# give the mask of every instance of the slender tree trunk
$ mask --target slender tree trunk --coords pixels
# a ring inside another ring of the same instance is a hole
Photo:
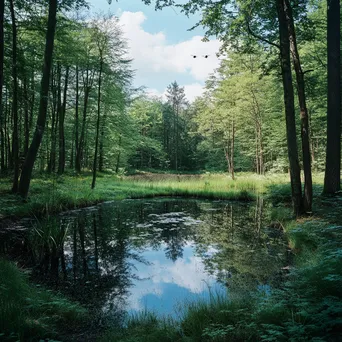
[[[84,98],[83,115],[81,133],[76,156],[76,170],[79,174],[81,171],[81,165],[83,157],[84,144],[86,127],[86,121],[88,102],[90,93],[92,86],[92,76],[90,81],[89,75],[89,71],[87,68],[86,74],[86,78],[84,88]]]
[[[96,132],[95,151],[93,165],[93,176],[91,188],[94,189],[96,181],[97,160],[98,150],[99,141],[100,125],[101,104],[101,89],[102,79],[103,59],[101,51],[100,53],[101,57],[100,66],[99,76],[98,91],[98,100],[97,117]]]
[[[55,85],[54,80],[54,73],[52,70],[51,81],[52,102],[51,109],[52,107],[51,114],[51,124],[50,151],[50,155],[48,155],[48,159],[49,158],[47,171],[48,173],[55,172],[56,156],[56,131],[58,116],[59,105],[58,104],[58,94],[57,85]],[[57,67],[57,82],[58,84],[59,74],[59,67]]]
[[[105,132],[106,116],[106,112],[105,110],[103,117],[101,128],[101,133],[99,151],[99,171],[102,172],[103,172],[104,168],[104,144]]]
[[[229,175],[231,171],[230,161],[229,150],[229,140],[228,140],[223,148],[225,156],[225,157],[227,164],[227,171]]]
[[[13,127],[12,146],[12,150],[14,165],[14,175],[12,188],[12,192],[16,193],[18,190],[19,166],[19,148],[18,125],[18,79],[17,50],[17,30],[13,0],[10,0],[10,8],[12,24],[12,66],[13,88],[12,106],[13,116]]]
[[[290,174],[292,194],[292,199],[295,215],[298,216],[303,213],[302,194],[298,153],[296,130],[294,99],[294,93],[292,81],[290,54],[290,43],[285,12],[284,0],[276,0],[279,26],[280,46],[280,55],[284,95],[287,140],[288,150],[288,155],[290,167]]]
[[[23,84],[24,90],[24,136],[24,155],[26,156],[29,146],[29,131],[30,133],[29,124],[29,104],[27,79],[25,76],[24,81],[24,86]]]
[[[255,132],[255,139],[256,151],[255,155],[256,165],[256,173],[258,174],[260,173],[259,164],[259,150],[258,152],[259,147],[258,136],[258,131],[256,127]]]
[[[327,0],[327,37],[328,59],[328,97],[327,120],[327,134],[326,157],[325,175],[324,184],[324,194],[332,194],[340,190],[341,166],[341,78],[340,42],[341,36],[340,32],[341,28],[340,19],[340,0]]]
[[[263,138],[261,125],[259,122],[259,162],[260,174],[264,175],[265,171],[264,161],[263,144]]]
[[[122,138],[120,134],[119,138],[119,142],[118,147],[119,145],[119,150],[117,158],[116,167],[116,172],[115,170],[116,174],[117,174],[119,170],[120,161],[121,151],[121,144]]]
[[[75,160],[75,168],[77,172],[80,172],[81,167],[79,163],[79,165],[77,165],[77,156],[79,148],[79,73],[78,66],[76,66],[76,92],[75,97],[76,95],[75,104],[75,149],[76,153]]]
[[[70,160],[70,169],[73,169],[74,167],[74,149],[75,133],[75,126],[72,133],[71,143]]]
[[[179,109],[177,104],[176,117],[176,144],[175,157],[175,161],[176,171],[178,171],[178,142],[179,138],[178,129],[179,113]]]
[[[36,158],[42,139],[44,133],[47,113],[48,101],[49,84],[53,53],[55,31],[56,27],[57,4],[57,0],[50,0],[49,3],[48,29],[46,35],[46,44],[45,49],[43,73],[41,82],[39,110],[35,132],[23,166],[19,187],[19,192],[22,197],[26,198],[28,193],[33,169]]]
[[[63,98],[63,104],[60,112],[59,127],[59,159],[58,174],[63,174],[65,169],[65,138],[64,125],[66,110],[66,105],[68,86],[69,72],[69,68],[68,66],[66,67],[65,80]]]
[[[2,96],[3,90],[4,77],[3,73],[4,67],[3,69],[4,63],[4,0],[0,0],[0,151],[1,149],[0,158],[1,158],[0,165],[0,171],[4,173],[5,167],[5,137],[4,128],[5,120],[4,116]]]
[[[291,54],[296,76],[298,97],[300,110],[301,130],[302,149],[303,159],[304,181],[304,196],[303,200],[304,212],[311,212],[312,208],[312,179],[311,162],[310,139],[310,134],[308,112],[306,102],[306,97],[304,75],[301,64],[300,57],[298,52],[296,36],[292,11],[291,5],[289,0],[285,0],[286,8],[287,21],[289,34]]]
[[[231,161],[230,165],[232,178],[233,180],[235,179],[234,168],[234,158],[235,140],[235,123],[233,119],[232,124],[232,132],[231,149]]]

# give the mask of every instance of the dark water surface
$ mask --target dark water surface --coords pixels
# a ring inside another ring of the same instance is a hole
[[[252,204],[218,201],[160,199],[156,200],[128,200],[104,203],[95,207],[69,212],[40,221],[24,220],[20,225],[31,229],[1,236],[0,250],[18,260],[23,265],[32,269],[33,279],[65,293],[85,304],[104,317],[115,317],[150,309],[161,315],[165,314],[177,317],[180,307],[187,301],[209,298],[210,294],[228,294],[235,290],[244,291],[252,288],[267,293],[286,262],[286,247],[284,239],[279,229],[269,226],[269,212],[261,199]]]

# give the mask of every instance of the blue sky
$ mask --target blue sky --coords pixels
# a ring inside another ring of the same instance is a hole
[[[219,62],[215,54],[219,48],[219,42],[214,39],[207,43],[201,42],[204,32],[202,28],[197,28],[192,31],[187,31],[199,20],[199,15],[188,18],[176,8],[166,8],[161,11],[155,11],[153,6],[145,6],[141,0],[122,0],[117,2],[113,0],[110,6],[106,0],[88,0],[92,12],[111,12],[119,17],[125,37],[128,41],[130,57],[134,58],[133,67],[136,71],[135,86],[146,86],[150,94],[159,95],[163,94],[168,84],[175,80],[185,88],[186,95],[190,101],[201,94],[205,80],[218,66]],[[207,59],[200,57],[206,54],[211,55]],[[195,60],[191,55],[199,55]]]

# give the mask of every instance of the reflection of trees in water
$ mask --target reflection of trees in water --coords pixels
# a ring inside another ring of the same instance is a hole
[[[134,231],[133,235],[135,239],[133,243],[135,247],[150,247],[155,250],[159,250],[162,245],[166,245],[164,249],[166,257],[175,262],[178,258],[182,258],[184,247],[188,241],[192,239],[193,231],[193,227],[188,220],[197,216],[199,212],[198,202],[192,201],[172,201],[167,201],[153,202],[148,205],[140,204],[139,217],[135,223],[131,221]]]
[[[157,249],[164,248],[166,256],[174,261],[183,256],[183,248],[192,235],[192,227],[182,224],[189,212],[198,212],[198,203],[184,203],[156,201],[157,202],[128,201],[101,205],[95,210],[82,210],[59,217],[53,217],[39,224],[40,230],[34,228],[28,240],[30,248],[34,251],[34,261],[37,266],[36,276],[43,275],[42,279],[58,285],[61,290],[69,293],[76,299],[92,307],[103,308],[107,313],[112,310],[124,309],[129,289],[133,281],[139,280],[134,264],[139,263],[147,263],[141,255],[143,251],[149,248]],[[176,218],[176,222],[167,214],[174,211],[181,213]]]
[[[203,222],[198,229],[196,250],[203,260],[207,271],[217,276],[218,280],[232,287],[233,286],[240,288],[254,286],[258,284],[264,284],[269,282],[272,275],[279,270],[285,258],[283,240],[280,238],[271,240],[264,228],[268,213],[265,209],[264,203],[262,199],[258,199],[254,205],[230,204],[218,208],[214,215],[212,211],[203,211],[200,218]],[[214,251],[208,253],[209,246],[213,247]],[[269,253],[271,249],[274,253]]]
[[[27,243],[24,248],[29,248],[35,264],[45,279],[50,278],[54,283],[58,283],[60,289],[69,293],[75,298],[95,308],[102,308],[105,313],[112,312],[119,314],[124,312],[130,286],[140,280],[135,267],[140,263],[148,264],[142,255],[149,250],[164,250],[166,257],[173,261],[183,257],[184,248],[188,242],[195,241],[197,254],[201,257],[208,272],[216,275],[219,280],[232,286],[241,286],[250,283],[264,283],[268,281],[269,274],[278,268],[283,255],[277,256],[285,250],[276,239],[270,239],[264,228],[264,223],[267,218],[268,212],[264,207],[263,199],[258,199],[255,204],[246,204],[184,200],[180,201],[167,200],[153,201],[126,201],[103,204],[94,209],[82,210],[62,216],[54,217],[37,224],[29,235]]]

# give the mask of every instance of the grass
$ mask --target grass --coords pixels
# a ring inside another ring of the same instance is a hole
[[[79,176],[66,175],[61,177],[56,176],[48,178],[46,176],[32,179],[28,200],[24,201],[18,196],[10,193],[11,182],[5,178],[0,179],[0,219],[10,218],[11,219],[26,216],[42,216],[56,213],[66,210],[89,206],[101,202],[111,200],[118,200],[128,198],[142,198],[166,196],[177,196],[208,199],[250,201],[254,200],[256,195],[268,193],[274,202],[282,202],[291,201],[289,179],[288,174],[261,176],[249,173],[239,173],[234,181],[226,174],[210,174],[212,173],[185,175],[145,173],[140,173],[136,175],[119,177],[115,175],[105,174],[99,174],[94,191],[90,189],[91,176],[89,173]],[[314,178],[316,192],[320,192],[323,176],[317,174]]]
[[[80,176],[67,176],[51,178],[36,178],[32,180],[28,201],[24,201],[18,196],[10,193],[10,181],[6,179],[0,179],[0,218],[11,218],[34,215],[39,216],[56,213],[64,210],[87,206],[109,200],[131,198],[140,198],[162,196],[177,196],[214,199],[241,200],[246,201],[253,200],[256,194],[265,191],[265,185],[278,180],[278,178],[269,179],[248,174],[240,175],[234,182],[225,174],[183,175],[145,174],[136,176],[120,177],[113,175],[99,175],[94,191],[90,189],[91,174]]]
[[[0,341],[35,341],[45,338],[51,338],[59,336],[71,326],[75,327],[83,322],[86,317],[86,311],[78,304],[70,302],[64,298],[55,294],[48,290],[29,284],[27,275],[14,264],[0,258]]]

